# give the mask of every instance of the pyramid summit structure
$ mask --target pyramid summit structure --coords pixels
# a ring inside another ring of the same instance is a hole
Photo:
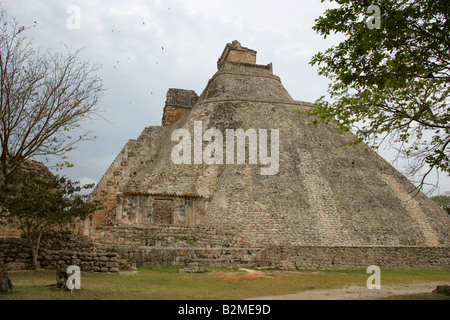
[[[330,266],[339,260],[360,262],[360,257],[381,248],[390,248],[382,254],[384,261],[401,256],[406,265],[415,263],[419,249],[421,257],[440,255],[440,265],[448,266],[449,230],[450,217],[423,194],[413,195],[414,185],[375,152],[364,145],[342,146],[355,138],[352,133],[338,134],[335,127],[329,124],[310,125],[311,119],[302,111],[311,108],[312,104],[294,100],[284,87],[279,77],[273,74],[272,65],[256,65],[256,51],[243,47],[237,40],[226,46],[217,63],[218,70],[199,97],[191,90],[173,89],[168,90],[162,126],[145,128],[138,139],[129,141],[111,165],[91,195],[103,204],[103,208],[95,213],[94,222],[104,238],[118,230],[140,229],[149,238],[138,243],[155,245],[154,239],[171,238],[196,239],[190,244],[201,247],[277,249],[276,257],[298,267],[305,266],[298,261],[306,256],[327,256],[321,260]],[[258,259],[266,259],[269,254],[258,252]],[[321,262],[314,261],[309,266],[318,266]],[[130,238],[121,234],[120,239]]]

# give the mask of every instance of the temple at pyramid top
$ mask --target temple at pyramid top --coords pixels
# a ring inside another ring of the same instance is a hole
[[[240,62],[252,64],[256,64],[256,56],[257,52],[248,48],[242,47],[239,41],[235,40],[231,44],[227,44],[221,56],[218,61],[217,65],[219,70],[220,70],[226,60],[227,61]]]

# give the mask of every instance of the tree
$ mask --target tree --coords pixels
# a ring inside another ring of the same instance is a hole
[[[450,215],[450,192],[445,193],[447,194],[437,196],[433,196],[431,199],[440,207]]]
[[[99,67],[79,58],[80,50],[73,52],[69,49],[67,55],[34,49],[31,42],[24,35],[27,29],[19,24],[16,20],[8,20],[6,11],[0,7],[0,142],[1,146],[0,165],[4,179],[8,179],[25,160],[38,156],[63,156],[75,146],[80,141],[91,139],[89,133],[73,135],[73,130],[79,127],[79,122],[99,113],[96,106],[103,92],[101,80],[95,75]]]
[[[310,65],[319,65],[319,74],[328,77],[331,81],[328,90],[330,101],[324,96],[317,100],[314,108],[308,114],[318,116],[314,123],[335,121],[341,131],[353,131],[356,135],[355,143],[364,141],[376,148],[382,144],[398,146],[397,155],[407,157],[409,162],[406,174],[412,176],[424,169],[418,188],[422,188],[429,173],[434,170],[450,173],[449,147],[450,143],[450,8],[446,0],[429,1],[425,0],[381,0],[374,2],[377,6],[372,6],[372,1],[336,0],[340,7],[327,10],[324,15],[318,18],[313,29],[326,38],[331,32],[344,34],[347,38],[337,45],[313,56]]]
[[[27,162],[26,167],[35,167],[33,168],[19,169],[8,181],[0,187],[0,201],[3,205],[0,223],[14,227],[22,231],[31,248],[32,256],[32,262],[34,269],[38,268],[37,258],[42,237],[50,230],[67,227],[78,218],[83,220],[96,210],[97,202],[87,202],[87,196],[79,193],[82,189],[77,182],[73,182],[67,178],[54,176],[45,168],[42,171],[43,164],[35,165],[36,162]],[[92,188],[91,184],[82,188]]]
[[[0,6],[0,170],[0,186],[10,181],[17,170],[26,160],[38,156],[59,156],[64,157],[78,142],[90,139],[89,133],[73,136],[73,130],[79,127],[79,123],[97,113],[96,105],[101,97],[103,92],[101,79],[95,75],[100,67],[84,61],[79,58],[80,50],[73,52],[69,49],[67,55],[34,49],[31,42],[24,36],[28,27],[21,26],[14,18],[9,19],[6,11]],[[0,291],[12,289],[12,285],[8,278],[1,257],[0,268],[1,272]],[[63,163],[70,165],[67,161]]]

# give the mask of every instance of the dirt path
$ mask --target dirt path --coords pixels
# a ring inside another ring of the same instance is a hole
[[[422,293],[431,293],[439,285],[443,285],[443,283],[427,283],[419,284],[414,284],[388,285],[384,286],[382,285],[380,290],[370,290],[365,287],[352,286],[341,289],[320,290],[304,291],[294,294],[260,297],[248,300],[367,300],[382,299],[394,295],[404,295]]]

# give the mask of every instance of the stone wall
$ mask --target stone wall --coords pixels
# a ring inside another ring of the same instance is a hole
[[[0,225],[0,237],[20,237],[22,233],[21,231],[10,226],[6,225]]]
[[[176,107],[166,106],[164,109],[164,116],[162,122],[163,126],[168,127],[172,126],[174,124],[180,119],[184,116],[189,109],[188,108],[180,107]]]
[[[267,262],[259,261],[260,249],[254,248],[225,248],[221,247],[215,248],[193,247],[141,247],[120,245],[113,248],[120,258],[128,261],[132,266],[143,267],[159,267],[164,266],[183,267],[192,262],[196,262],[202,265],[210,267],[215,266],[229,266],[240,267],[245,266],[249,267],[263,265],[271,265]]]
[[[106,250],[117,252],[119,258],[125,260],[134,265],[151,267],[164,266],[177,266],[181,267],[190,262],[197,262],[209,266],[244,266],[267,267],[286,269],[322,270],[366,268],[370,265],[377,265],[383,268],[409,268],[446,269],[450,268],[450,247],[396,246],[388,247],[378,246],[288,246],[246,247],[240,233],[235,230],[222,230],[218,228],[161,226],[135,226],[117,225],[113,227],[105,227],[97,229],[97,241],[102,243]]]
[[[364,269],[371,265],[376,265],[383,269],[406,269],[410,268],[431,269],[450,269],[449,249],[441,247],[308,247],[301,246],[291,247],[247,248],[186,246],[182,247],[163,247],[120,245],[111,245],[108,249],[116,252],[121,259],[128,261],[131,265],[141,267],[159,267],[164,266],[183,267],[191,262],[197,262],[205,266],[261,267],[289,270],[335,270]]]
[[[399,268],[450,269],[449,247],[430,247],[408,246],[382,247],[356,246],[352,247],[336,246],[274,246],[263,248],[231,246],[219,243],[236,243],[235,235],[231,232],[222,234],[213,230],[200,230],[196,228],[166,228],[165,234],[160,227],[152,231],[151,228],[135,227],[137,228],[116,228],[99,232],[96,240],[82,236],[56,235],[43,239],[38,260],[42,268],[55,269],[64,265],[77,265],[85,272],[117,272],[131,269],[135,267],[156,267],[167,266],[182,267],[194,261],[206,266],[239,266],[276,268],[290,270],[342,270],[360,268],[366,268],[371,265],[376,265],[383,269]],[[31,251],[25,239],[15,238],[0,238],[0,255],[4,260],[8,269],[31,269]]]
[[[203,247],[208,248],[215,247],[239,247],[240,238],[234,230],[222,230],[213,228],[178,226],[147,226],[137,225],[133,226],[122,224],[117,224],[111,227],[103,227],[97,228],[96,233],[91,235],[96,242],[106,245],[118,244],[139,247],[139,246],[154,247]]]
[[[371,265],[376,265],[383,269],[406,269],[410,268],[437,269],[450,269],[449,248],[409,247],[295,247],[249,248],[234,248],[168,247],[140,247],[123,245],[114,247],[119,257],[136,266],[152,267],[169,266],[182,267],[191,262],[197,262],[206,266],[264,267],[288,270],[346,270],[360,268],[364,269]]]
[[[376,265],[383,269],[403,268],[446,269],[450,269],[450,248],[446,247],[435,247],[401,246],[389,247],[375,246],[371,247],[367,246],[358,246],[350,247],[338,246],[334,247],[316,246],[274,246],[262,250],[258,256],[258,263],[264,262],[269,263],[270,267],[274,267],[282,269],[321,270],[342,270],[360,268],[366,268],[371,265]]]
[[[38,257],[38,262],[41,268],[48,269],[56,269],[66,265],[76,265],[80,267],[82,272],[111,272],[115,273],[124,270],[130,270],[130,265],[124,260],[120,259],[119,254],[113,251],[106,251],[104,247],[97,247],[92,240],[84,236],[62,235],[51,235],[42,239]],[[0,254],[8,270],[20,270],[32,268],[31,255],[31,249],[25,238],[0,238]]]

